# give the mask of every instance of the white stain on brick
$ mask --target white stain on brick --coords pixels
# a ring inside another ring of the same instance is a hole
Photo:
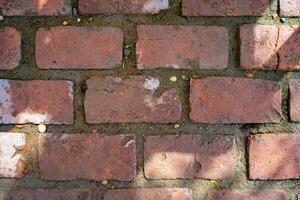
[[[19,124],[28,123],[40,124],[43,123],[48,123],[52,122],[52,118],[49,114],[45,113],[43,114],[35,112],[29,109],[26,109],[26,110],[18,114],[15,118],[16,123],[21,123]]]
[[[8,92],[10,88],[9,82],[7,80],[1,79],[0,80],[0,122],[6,124],[10,123],[14,121],[14,118],[11,113],[12,113],[12,105],[11,98]]]
[[[25,135],[20,133],[0,133],[0,177],[22,177],[23,175],[23,170],[20,166],[20,162],[22,162],[23,157],[20,151],[24,149],[26,141],[25,140]]]
[[[73,82],[69,81],[68,80],[68,84],[69,88],[68,86],[69,90],[69,96],[73,101],[73,96],[74,92],[73,87],[74,86]]]
[[[151,108],[151,109],[155,109],[156,106],[166,103],[164,101],[164,98],[163,97],[157,98],[154,97],[149,95],[146,95],[144,98],[145,105]]]
[[[41,114],[33,111],[29,108],[27,108],[23,111],[19,113],[15,116],[13,116],[13,102],[11,101],[11,97],[9,93],[10,87],[9,81],[4,79],[0,79],[0,123],[5,124],[15,124],[32,123],[36,124],[45,123],[49,123],[53,122],[52,118],[49,114],[45,113]],[[72,86],[70,83],[70,89]],[[73,88],[72,91],[69,92],[73,92]]]
[[[160,81],[157,79],[153,77],[150,77],[146,78],[146,79],[144,83],[144,88],[149,90],[154,91],[159,88],[160,84]]]
[[[146,13],[157,13],[161,10],[170,8],[169,7],[169,1],[167,0],[149,0],[144,4],[143,8],[143,12]]]
[[[180,66],[177,64],[167,64],[166,66],[170,68],[176,69],[180,69]]]
[[[125,146],[123,147],[128,148],[130,144],[135,144],[135,140],[133,139],[129,141],[125,144]]]

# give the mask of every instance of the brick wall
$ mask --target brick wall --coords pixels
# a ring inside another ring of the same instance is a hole
[[[0,199],[25,200],[37,199],[53,200],[57,199],[68,200],[197,200],[293,200],[300,199],[300,73],[300,2],[296,0],[73,0],[0,0]]]

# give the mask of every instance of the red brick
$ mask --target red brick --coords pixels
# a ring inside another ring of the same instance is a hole
[[[110,190],[104,194],[104,200],[113,200],[117,199],[128,200],[146,200],[144,199],[151,200],[192,200],[192,191],[188,189],[184,188],[143,188],[139,189],[128,189],[114,190]]]
[[[42,28],[38,30],[36,37],[36,62],[39,68],[46,69],[111,69],[121,64],[122,58],[123,34],[120,29],[108,27],[79,27],[72,26],[68,27],[53,27],[49,29]]]
[[[17,133],[6,133],[2,132],[1,134],[0,132],[0,177],[13,178],[19,178],[24,176],[25,170],[25,157],[24,157],[26,141],[25,138],[25,134]]]
[[[281,88],[276,82],[264,80],[243,78],[221,77],[208,77],[210,78],[198,79],[191,79],[191,87],[190,98],[191,108],[190,117],[193,121],[201,123],[222,123],[226,124],[235,123],[280,123],[282,114],[281,111]]]
[[[221,200],[219,199],[226,200],[245,200],[245,197],[243,193],[242,192],[226,190],[220,190],[222,191],[212,192],[208,193],[204,199],[205,200]]]
[[[71,13],[71,0],[0,0],[0,10],[4,16],[27,16],[38,15],[45,16],[70,15]]]
[[[138,26],[138,39],[136,47],[137,51],[137,60],[139,69],[169,68],[182,68],[218,69],[223,69],[227,67],[228,61],[228,32],[226,28],[222,27],[215,27],[213,26],[209,27],[201,26],[171,26],[149,25],[147,26]]]
[[[248,141],[249,143],[249,165],[250,177],[251,179],[268,180],[299,179],[300,175],[300,156],[298,152],[300,141],[300,135],[284,134],[266,134],[260,135],[250,136]]]
[[[182,5],[182,14],[185,16],[261,16],[265,15],[269,13],[269,0],[250,0],[252,1],[246,0],[183,0]]]
[[[12,80],[0,79],[0,124],[18,124],[31,123],[38,124],[42,123],[49,124],[73,124],[73,84],[71,81],[55,80],[38,80],[28,81]]]
[[[71,189],[67,190],[47,189],[24,189],[22,190],[8,191],[9,197],[10,195],[11,200],[61,200],[91,200],[91,191],[87,189]]]
[[[125,135],[107,136],[95,135],[65,134],[61,135],[57,134],[45,134],[40,136],[39,141],[39,160],[40,172],[43,179],[48,180],[74,180],[79,179],[98,180],[108,180],[129,181],[134,178],[136,171],[136,154],[135,135]]]
[[[145,148],[144,161],[144,169],[146,178],[151,179],[191,179],[195,178],[212,179],[222,179],[231,177],[234,175],[236,166],[236,148],[234,138],[231,136],[223,136],[207,139],[199,135],[183,135],[179,136],[175,135],[169,135],[167,136],[155,136],[147,137],[144,147]]]
[[[291,26],[285,25],[287,26],[279,26],[278,48],[277,53],[278,51],[279,61],[279,65],[278,69],[281,70],[300,70],[300,61],[299,63],[300,57],[300,46],[298,45],[300,42],[300,27],[299,25],[295,25]]]
[[[289,70],[300,70],[300,66],[299,62],[300,58],[300,48],[298,44],[300,41],[300,26],[288,26],[284,25],[280,26],[264,25],[245,25],[241,27],[240,37],[241,35],[241,56],[240,61],[242,69],[251,70],[255,69],[272,70],[280,70],[284,71]]]
[[[240,38],[241,48],[240,65],[242,69],[249,70],[263,69],[264,70],[273,70],[277,69],[279,60],[277,55],[277,48],[278,30],[277,26],[271,25],[243,25],[240,29]]]
[[[137,0],[139,1],[133,0],[79,0],[79,10],[81,14],[148,14],[146,13],[151,14],[158,13],[162,10],[170,8],[169,7],[169,0]]]
[[[17,67],[20,63],[21,57],[21,36],[19,32],[14,28],[10,27],[5,27],[4,29],[0,29],[0,70],[4,70],[13,69]]]
[[[281,0],[279,1],[280,5],[280,15],[283,16],[300,16],[300,1],[298,0]]]
[[[163,92],[158,97],[155,93],[161,84],[158,79],[152,77],[140,76],[115,77],[108,76],[106,77],[93,77],[87,81],[87,88],[84,105],[85,105],[85,109],[86,121],[89,123],[102,123],[125,122],[157,122],[161,123],[174,122],[178,121],[181,117],[181,105],[175,89],[171,89]]]
[[[204,200],[265,200],[269,199],[276,200],[288,200],[287,196],[286,196],[285,192],[281,191],[271,190],[251,191],[243,192],[239,191],[221,190],[223,191],[212,192],[207,195]]]
[[[295,80],[290,80],[289,84],[290,94],[290,116],[291,120],[296,122],[300,122],[300,80],[299,80],[293,79]]]

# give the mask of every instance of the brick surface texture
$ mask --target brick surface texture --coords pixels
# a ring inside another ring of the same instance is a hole
[[[0,29],[0,70],[7,70],[16,68],[20,63],[21,57],[21,36],[19,32],[14,28],[10,27],[4,27],[6,28]]]
[[[37,32],[36,39],[36,61],[39,68],[46,69],[111,69],[121,64],[122,55],[123,35],[120,30],[116,28],[102,27],[89,28],[81,27],[52,27],[54,28],[46,29],[42,28]]]
[[[250,0],[252,1],[244,0],[183,0],[183,5],[182,14],[186,16],[261,16],[269,12],[269,0]]]
[[[289,84],[290,92],[290,116],[291,120],[296,121],[300,121],[300,86],[300,81],[296,79],[292,79],[294,80],[290,80]]]
[[[52,1],[44,0],[0,0],[0,9],[4,16],[30,16],[34,15],[47,16],[70,15],[71,13],[71,0],[50,0]]]
[[[299,62],[300,56],[299,49],[300,49],[299,45],[297,45],[300,41],[300,32],[299,30],[300,26],[296,25],[291,26],[283,25],[279,26],[269,25],[243,25],[240,32],[241,44],[241,56],[240,60],[241,64],[241,68],[247,70],[255,70],[259,69],[266,70],[280,70],[285,71],[290,70],[299,70],[300,66]]]
[[[28,81],[8,80],[2,79],[0,81],[0,91],[1,95],[0,102],[0,124],[16,124],[33,123],[37,124],[41,123],[52,124],[72,124],[73,120],[73,83],[69,81],[55,81],[57,80],[49,81],[44,80]]]
[[[268,199],[279,200],[286,200],[288,199],[286,194],[282,191],[271,190],[251,191],[246,191],[248,192],[242,191],[228,191],[222,190],[224,191],[213,192],[209,193],[205,198],[205,200],[221,200],[219,199],[226,200],[264,200]]]
[[[154,94],[157,89],[159,89],[160,83],[159,78],[142,76],[118,77],[112,77],[93,77],[87,81],[87,90],[84,103],[85,107],[86,119],[88,123],[100,123],[123,122],[175,122],[181,118],[181,104],[179,98],[175,89],[165,90],[159,97]]]
[[[49,189],[35,189],[37,190],[29,189],[22,189],[24,190],[19,190],[7,191],[8,195],[10,196],[12,200],[28,200],[32,199],[41,200],[53,200],[57,199],[62,200],[91,200],[91,191],[87,189],[71,189],[67,190]]]
[[[24,176],[25,170],[25,159],[24,154],[26,142],[25,135],[20,133],[7,133],[1,132],[0,135],[0,177],[13,178],[19,178]]]
[[[300,0],[0,0],[0,200],[295,200],[300,198]]]
[[[95,135],[86,136],[84,135],[70,135],[64,134],[62,135],[52,134],[41,135],[39,139],[39,164],[42,177],[47,180],[67,180],[80,179],[103,180],[110,180],[129,181],[133,179],[136,169],[136,154],[135,139],[134,135],[103,136]]]
[[[296,0],[280,0],[280,15],[283,16],[300,16],[300,2]]]
[[[203,123],[279,123],[281,119],[281,91],[279,85],[271,81],[240,78],[214,77],[213,78],[197,79],[191,79],[190,86],[191,86],[190,97],[191,108],[190,117],[193,121]]]
[[[228,33],[225,27],[180,26],[139,26],[138,29],[137,52],[137,66],[139,69],[168,68],[172,68],[179,69],[184,68],[219,69],[223,69],[227,67],[228,57]]]
[[[79,9],[82,14],[153,14],[169,8],[169,0],[137,0],[139,1],[133,0],[121,0],[123,1],[117,0],[112,1],[110,0],[79,0]]]
[[[144,147],[145,151],[144,155],[145,175],[148,179],[174,179],[178,178],[187,179],[199,178],[208,179],[221,179],[228,178],[234,175],[236,165],[235,161],[236,155],[236,149],[234,139],[230,136],[224,136],[217,138],[206,140],[202,137],[197,135],[183,135],[181,136],[171,135],[161,137],[159,136],[147,137]]]
[[[299,135],[279,134],[268,134],[264,135],[251,136],[249,139],[249,164],[250,178],[254,179],[265,180],[269,179],[274,180],[291,179],[300,177],[299,167],[300,159],[297,150],[299,147],[299,142],[300,138]]]
[[[166,200],[164,199],[173,200],[192,200],[192,192],[189,190],[185,188],[156,188],[152,188],[150,189],[143,189],[115,190],[111,190],[105,193],[104,198],[104,200],[113,200],[117,199],[130,200],[145,200],[143,199],[152,200]]]

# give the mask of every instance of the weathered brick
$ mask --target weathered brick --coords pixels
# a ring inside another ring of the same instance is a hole
[[[138,26],[138,39],[136,47],[137,51],[137,67],[140,69],[169,68],[189,68],[212,69],[223,69],[227,67],[228,59],[228,32],[226,28],[213,26],[209,27],[205,26],[176,26],[144,25],[142,26]]]
[[[281,91],[280,87],[276,82],[264,80],[242,78],[220,77],[208,77],[210,78],[198,79],[191,79],[190,85],[191,85],[190,99],[191,107],[190,117],[193,121],[201,123],[280,123],[282,114],[281,111]]]
[[[285,25],[287,26],[279,26],[279,32],[277,50],[279,58],[279,65],[278,69],[281,70],[300,70],[300,46],[298,45],[300,42],[300,27],[299,25],[295,25],[291,26]]]
[[[46,80],[38,80],[28,81],[12,80],[0,79],[0,124],[18,124],[31,123],[38,124],[42,123],[49,124],[73,124],[73,83],[69,81],[52,80],[54,81]]]
[[[178,179],[176,178],[187,179],[199,178],[208,179],[222,179],[231,177],[234,175],[236,166],[236,148],[234,138],[231,136],[219,136],[214,138],[206,139],[202,136],[198,135],[183,135],[179,136],[175,135],[168,135],[166,136],[155,136],[147,137],[144,147],[145,151],[144,156],[144,169],[146,178],[151,179]]]
[[[61,135],[57,134],[45,134],[40,136],[39,141],[39,165],[42,178],[46,180],[73,180],[77,179],[100,180],[108,180],[129,181],[134,178],[136,171],[136,154],[135,135],[124,135],[110,136],[75,134],[65,134]]]
[[[279,60],[278,61],[277,50],[278,28],[273,25],[243,25],[240,29],[240,42],[241,46],[240,61],[240,66],[242,69],[249,70],[261,69],[268,70],[273,70],[277,69]]]
[[[281,0],[279,1],[280,5],[280,15],[283,16],[290,16],[288,17],[295,16],[300,16],[300,1],[298,0]]]
[[[182,14],[185,16],[261,16],[265,15],[269,13],[269,0],[250,0],[252,1],[246,0],[183,0],[182,5]]]
[[[6,28],[0,29],[0,70],[5,70],[12,69],[16,68],[19,64],[21,59],[21,38],[20,34],[15,28],[9,27],[4,27]]]
[[[181,118],[181,105],[175,89],[171,89],[164,92],[159,96],[154,93],[160,87],[160,81],[152,77],[138,76],[116,77],[108,76],[106,77],[93,77],[87,81],[87,89],[84,103],[85,109],[86,121],[89,123],[101,123],[124,122],[158,122],[162,123],[171,122],[175,122]]]
[[[9,196],[11,200],[61,200],[91,200],[91,191],[88,189],[71,189],[67,190],[49,189],[20,189],[22,190],[6,191]]]
[[[137,0],[139,1],[133,0],[121,0],[123,1],[117,0],[79,0],[79,10],[81,14],[153,14],[158,13],[162,10],[170,8],[169,7],[169,0]]]
[[[24,154],[26,142],[25,139],[25,134],[17,133],[8,133],[1,132],[0,135],[0,177],[13,178],[19,178],[24,176],[25,170],[25,159]]]
[[[294,79],[289,81],[290,97],[290,116],[291,120],[296,122],[300,122],[300,80],[299,80]]]
[[[0,0],[0,9],[3,15],[6,16],[25,16],[40,15],[45,16],[70,15],[71,13],[71,0]]]
[[[111,69],[121,64],[122,57],[123,35],[120,29],[108,27],[74,27],[76,26],[64,27],[61,26],[48,29],[43,28],[39,29],[36,35],[36,62],[39,68],[46,69]]]
[[[259,69],[266,70],[280,70],[284,71],[289,70],[300,70],[300,66],[299,62],[300,58],[300,48],[298,44],[300,41],[300,26],[296,25],[292,26],[282,25],[283,26],[267,25],[243,25],[240,32],[241,46],[241,56],[240,61],[242,69],[251,70]]]
[[[240,191],[222,190],[221,191],[213,192],[209,193],[205,198],[204,200],[265,200],[269,199],[276,200],[288,200],[287,196],[286,196],[285,192],[281,191],[271,190],[249,191],[244,192]]]
[[[184,188],[143,188],[139,189],[131,189],[111,190],[107,191],[104,195],[104,200],[113,200],[117,199],[128,200],[146,200],[144,199],[151,200],[192,200],[192,191],[188,189]]]
[[[300,135],[293,134],[266,134],[260,135],[250,136],[248,140],[249,146],[249,170],[251,179],[268,180],[299,179],[300,175],[300,156],[298,152],[300,141]]]

